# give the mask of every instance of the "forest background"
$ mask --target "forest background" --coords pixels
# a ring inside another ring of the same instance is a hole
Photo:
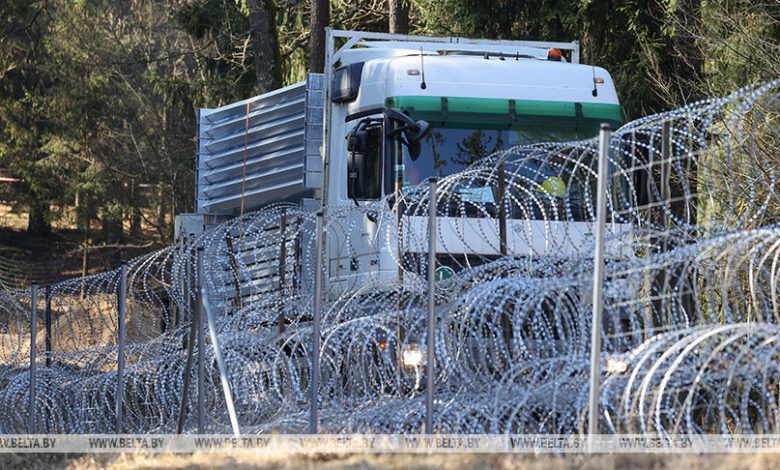
[[[114,267],[120,260],[171,242],[174,214],[193,211],[196,117],[198,107],[215,107],[303,80],[306,72],[322,70],[322,32],[325,24],[341,29],[501,39],[580,41],[583,61],[606,68],[613,75],[627,118],[633,119],[708,97],[724,95],[744,85],[780,76],[780,0],[279,0],[5,0],[0,3],[0,284],[23,285],[33,279],[46,282]]]

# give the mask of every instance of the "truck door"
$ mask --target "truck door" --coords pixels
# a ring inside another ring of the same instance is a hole
[[[382,192],[384,130],[382,118],[368,118],[360,121],[347,137],[347,164],[345,169],[347,177],[347,196],[350,202],[349,206],[341,208],[329,208],[331,215],[328,229],[329,263],[329,273],[332,288],[336,290],[353,289],[376,279],[379,268],[379,258],[378,253],[382,240],[379,234]]]

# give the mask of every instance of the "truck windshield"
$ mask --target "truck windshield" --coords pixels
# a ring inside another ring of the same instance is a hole
[[[616,128],[623,122],[623,115],[619,104],[508,99],[420,96],[397,96],[386,98],[386,106],[407,114],[415,120],[424,119],[433,127],[422,142],[419,157],[413,160],[404,146],[397,145],[393,159],[396,173],[393,180],[401,184],[401,189],[412,197],[416,186],[429,177],[444,177],[462,172],[471,165],[495,154],[519,146],[539,143],[579,141],[597,136],[600,123],[606,122]],[[506,190],[514,202],[512,217],[524,219],[560,219],[586,220],[592,215],[588,213],[589,201],[595,190],[589,178],[573,177],[570,165],[554,156],[539,161],[527,149],[508,155],[505,161],[512,168],[516,185]],[[495,210],[499,192],[493,185],[466,177],[452,189],[452,198],[463,202],[459,205],[462,215],[479,217],[487,210]],[[539,197],[540,187],[548,197]],[[612,190],[622,192],[621,187]]]
[[[441,127],[433,128],[422,143],[419,157],[413,161],[405,146],[399,146],[403,154],[403,165],[396,168],[402,172],[402,191],[413,199],[419,184],[429,177],[441,177],[455,174],[466,169],[471,165],[496,153],[509,150],[516,146],[545,142],[568,142],[592,138],[598,134],[597,128],[554,126],[546,128],[528,126],[508,129],[456,128]],[[507,189],[511,202],[510,217],[517,219],[586,221],[593,218],[591,200],[596,191],[595,179],[584,177],[580,169],[577,177],[573,177],[570,165],[553,157],[543,162],[529,150],[520,150],[509,154],[505,161],[514,181]],[[444,211],[451,216],[482,217],[495,210],[499,196],[497,187],[475,177],[467,177],[454,186],[448,199],[451,208]],[[617,182],[618,187],[612,188],[619,200],[628,200],[625,194],[622,199],[616,193],[627,191],[626,182]]]
[[[424,96],[393,96],[386,99],[386,106],[407,114],[415,120],[424,119],[431,125],[432,129],[422,143],[422,151],[419,158],[412,161],[405,149],[402,161],[402,181],[404,186],[416,185],[430,176],[442,177],[460,172],[472,164],[495,153],[520,145],[548,142],[565,142],[592,138],[598,134],[599,125],[605,121],[617,129],[624,120],[620,105],[605,103],[587,103],[522,99],[508,99]]]
[[[563,142],[580,140],[595,137],[598,132],[595,128],[557,127],[538,128],[530,127],[515,129],[440,128],[433,128],[422,142],[419,158],[412,160],[406,148],[403,146],[403,186],[415,186],[431,176],[440,177],[451,175],[464,170],[471,165],[498,152],[507,150],[516,146],[544,142]]]

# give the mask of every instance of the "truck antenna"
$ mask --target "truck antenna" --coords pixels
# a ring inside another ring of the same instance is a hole
[[[593,81],[593,85],[592,96],[597,98],[598,94],[596,76],[595,65],[592,65]]]
[[[425,88],[426,90],[427,86],[425,80],[424,66],[423,53],[423,48],[421,45],[420,48],[421,70],[421,78],[422,80],[420,84],[420,88],[424,90]]]

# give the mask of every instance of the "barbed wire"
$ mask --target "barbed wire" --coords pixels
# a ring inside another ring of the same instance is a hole
[[[331,432],[419,432],[424,418],[427,269],[445,268],[436,288],[434,429],[443,432],[584,433],[587,418],[598,144],[593,140],[516,147],[487,157],[460,173],[439,179],[435,196],[439,222],[436,229],[437,267],[427,266],[429,185],[405,187],[400,196],[346,207],[327,207],[324,227],[327,254],[321,275],[327,279],[322,318],[320,399],[321,429]],[[704,101],[626,124],[610,140],[610,180],[604,322],[601,428],[609,431],[669,435],[691,433],[780,433],[778,348],[780,309],[780,200],[778,196],[780,81],[750,86],[724,98]],[[123,404],[125,431],[158,433],[175,431],[185,385],[185,376],[191,324],[197,300],[197,249],[203,248],[205,286],[241,425],[244,432],[304,432],[308,422],[316,241],[316,209],[287,204],[264,208],[128,262],[127,338]],[[113,432],[116,397],[119,270],[58,283],[39,290],[38,312],[51,320],[49,345],[46,320],[37,329],[36,421],[41,432],[88,433]],[[30,291],[0,288],[0,404],[0,434],[26,430],[30,377]],[[230,428],[212,345],[206,348],[205,402],[208,431],[223,432]],[[185,430],[195,429],[194,413],[188,414]],[[190,392],[186,408],[194,411],[197,397]]]

